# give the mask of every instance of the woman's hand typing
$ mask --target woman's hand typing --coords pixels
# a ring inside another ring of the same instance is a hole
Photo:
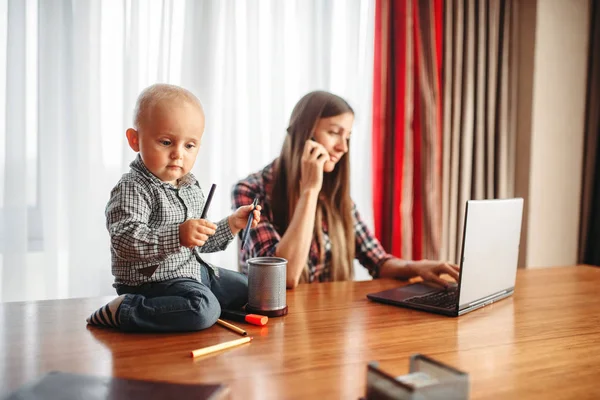
[[[392,278],[409,279],[415,277],[421,277],[424,281],[440,285],[440,286],[447,287],[452,283],[439,276],[445,273],[455,280],[459,278],[460,269],[457,265],[443,261],[422,260],[416,261],[406,261],[395,258],[391,258],[382,265],[380,271],[380,277],[385,278]]]
[[[457,281],[459,277],[460,268],[457,265],[442,261],[422,260],[410,262],[409,266],[414,272],[415,276],[421,277],[424,281],[438,284],[448,288],[450,282],[440,277],[443,273],[448,275]]]

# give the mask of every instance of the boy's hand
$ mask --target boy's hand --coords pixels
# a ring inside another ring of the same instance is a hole
[[[251,212],[253,213],[253,220],[251,226],[252,228],[256,227],[260,220],[261,212],[260,213],[261,208],[260,204],[255,207],[253,212],[253,206],[251,203],[250,205],[242,206],[237,209],[234,213],[230,215],[228,219],[229,225],[233,235],[235,235],[241,230],[245,228],[248,220],[248,218]]]
[[[217,229],[217,225],[207,220],[201,219],[190,219],[179,225],[180,245],[190,248],[197,246],[203,246],[210,236],[214,235]]]

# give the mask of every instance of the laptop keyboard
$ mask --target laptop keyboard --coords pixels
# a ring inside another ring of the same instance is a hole
[[[450,309],[455,307],[457,303],[458,299],[458,290],[454,289],[455,290],[450,290],[435,292],[430,293],[426,295],[413,297],[405,300],[405,302],[423,305],[433,306],[441,308]]]

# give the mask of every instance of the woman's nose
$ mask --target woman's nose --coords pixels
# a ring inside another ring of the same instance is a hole
[[[348,152],[349,148],[348,147],[348,141],[346,138],[342,137],[341,137],[337,144],[336,148],[340,151],[343,151],[344,153]]]

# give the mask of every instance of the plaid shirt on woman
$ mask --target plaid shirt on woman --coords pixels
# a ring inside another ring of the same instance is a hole
[[[130,165],[131,169],[129,173],[124,174],[112,191],[106,209],[106,221],[111,240],[112,271],[115,278],[114,286],[124,285],[136,286],[149,282],[157,282],[184,277],[200,280],[200,266],[205,265],[216,271],[214,267],[202,260],[199,253],[206,253],[224,250],[234,238],[226,218],[218,222],[215,234],[208,239],[202,247],[187,248],[180,244],[179,225],[187,220],[200,218],[205,202],[205,197],[195,177],[190,173],[180,179],[178,187],[160,180],[147,169],[139,156]],[[150,277],[140,271],[141,269],[157,269]]]
[[[261,213],[261,219],[257,227],[251,230],[248,237],[248,244],[240,252],[240,270],[247,274],[247,266],[246,262],[249,258],[261,256],[273,256],[281,237],[279,231],[274,227],[271,206],[271,193],[274,161],[262,170],[247,177],[236,184],[232,194],[233,207],[236,209],[241,206],[251,204],[256,196],[262,208]],[[360,217],[354,205],[353,210],[354,227],[356,240],[356,257],[362,265],[366,267],[374,278],[379,275],[379,267],[392,256],[386,253],[380,243],[371,233]],[[322,228],[325,251],[324,263],[320,260],[319,247],[317,240],[313,237],[308,255],[307,262],[309,273],[309,282],[317,282],[330,281],[331,243],[324,220]]]

